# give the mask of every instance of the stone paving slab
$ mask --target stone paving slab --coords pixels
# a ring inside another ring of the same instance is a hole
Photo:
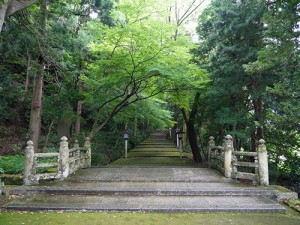
[[[104,167],[100,168],[91,168],[78,171],[76,174],[71,176],[69,180],[88,181],[102,181],[100,182],[109,181],[144,181],[152,182],[165,181],[172,182],[170,181],[197,182],[216,182],[220,183],[229,182],[234,182],[234,180],[225,177],[218,172],[218,171],[206,168],[195,168],[179,167],[177,168],[169,167],[108,167]]]
[[[271,200],[263,197],[259,197],[219,196],[192,196],[194,197],[186,196],[125,196],[121,195],[115,196],[84,196],[80,195],[76,196],[52,195],[36,195],[29,198],[18,199],[13,202],[7,204],[2,207],[6,210],[39,211],[107,211],[152,212],[258,212],[262,213],[279,212],[283,213],[285,209]]]

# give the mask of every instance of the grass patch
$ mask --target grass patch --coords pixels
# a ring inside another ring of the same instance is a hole
[[[293,209],[299,213],[300,213],[300,200],[298,199],[288,199],[290,200],[286,200],[285,203],[286,204]]]
[[[248,225],[261,225],[265,224],[280,225],[284,224],[295,225],[300,224],[300,217],[281,214],[241,214],[221,213],[217,214],[183,213],[171,213],[167,214],[155,213],[76,213],[72,212],[64,213],[59,212],[37,213],[29,213],[25,212],[21,213],[8,213],[0,213],[0,224],[12,225],[27,224],[33,225],[48,224],[73,225],[74,224],[78,225],[109,224],[118,224],[133,225],[137,224],[150,225],[170,224],[174,225],[197,224],[204,224],[217,225],[221,224],[225,225],[229,224]]]

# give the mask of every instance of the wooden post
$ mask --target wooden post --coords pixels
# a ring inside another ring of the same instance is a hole
[[[260,185],[268,186],[269,184],[269,179],[268,164],[268,160],[267,151],[266,147],[265,142],[262,138],[260,141],[259,139],[258,152],[259,172],[259,177]]]
[[[215,141],[213,136],[211,136],[209,137],[208,148],[208,165],[210,169],[212,164],[211,160],[212,148],[215,147]]]
[[[36,172],[35,164],[34,149],[34,144],[31,140],[27,142],[27,146],[25,152],[25,158],[24,177],[24,185],[31,185],[39,183],[37,182],[39,181],[35,178]]]
[[[59,169],[59,176],[62,180],[68,177],[69,175],[69,154],[68,141],[67,143],[68,138],[64,136],[61,139],[59,153],[60,151]]]
[[[91,144],[90,139],[88,136],[85,140],[84,146],[87,150],[87,157],[86,168],[92,167],[91,166]]]
[[[231,135],[227,135],[225,138],[224,155],[224,174],[226,178],[230,178],[232,174],[232,161],[233,143],[233,139]]]

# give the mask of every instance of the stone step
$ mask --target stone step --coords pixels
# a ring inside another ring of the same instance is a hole
[[[34,195],[32,196],[26,196],[16,200],[3,206],[2,209],[9,211],[71,211],[94,212],[110,212],[108,211],[120,212],[124,211],[129,212],[208,212],[239,212],[280,213],[284,213],[285,209],[280,205],[273,201],[265,197],[251,196],[247,197],[241,196],[131,196],[117,195],[113,196],[109,195],[88,195],[90,196],[82,195]]]
[[[174,196],[184,195],[189,196],[260,196],[267,197],[271,199],[276,199],[278,194],[276,190],[271,187],[265,187],[243,186],[238,184],[228,183],[194,183],[172,182],[102,182],[98,183],[92,182],[65,182],[53,185],[43,186],[44,185],[34,186],[21,186],[16,188],[11,191],[11,194],[16,195],[46,194],[65,195],[136,195],[142,196],[151,195]]]
[[[128,154],[128,157],[180,157],[180,152],[173,151],[169,152],[171,151],[166,152],[168,151],[158,152],[144,151],[138,152],[134,151],[130,151]]]
[[[147,148],[140,147],[136,147],[135,149],[130,150],[130,152],[155,152],[153,153],[160,152],[178,152],[180,151],[176,148],[172,148],[166,147],[162,148],[158,147],[159,148],[155,147]]]
[[[168,143],[142,143],[138,145],[137,148],[141,147],[144,148],[159,147],[163,148],[164,147],[176,148],[176,146]]]
[[[144,144],[140,144],[137,146],[135,147],[138,148],[150,148],[154,147],[159,148],[176,148],[176,146],[171,144],[156,144],[148,143],[150,144],[145,143]]]

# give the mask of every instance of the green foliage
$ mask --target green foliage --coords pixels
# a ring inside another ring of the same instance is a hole
[[[220,129],[224,129],[235,132],[237,138],[239,133],[235,131],[244,130],[246,126],[252,130],[254,129],[249,126],[255,118],[249,114],[254,109],[250,103],[260,96],[266,84],[261,78],[261,75],[255,74],[249,76],[244,69],[244,65],[256,60],[262,38],[261,27],[261,19],[265,10],[264,1],[212,1],[211,5],[207,8],[199,18],[199,24],[197,30],[200,37],[200,47],[194,52],[196,56],[195,60],[202,66],[208,69],[210,75],[211,83],[209,83],[206,100],[208,105],[206,117],[210,117],[211,122],[219,125]]]
[[[16,155],[12,156],[1,156],[0,159],[0,167],[2,171],[2,173],[13,174],[18,174],[23,172],[24,168],[24,156],[19,155]]]
[[[199,19],[198,32],[200,36],[200,46],[194,51],[196,63],[208,70],[211,81],[208,86],[207,92],[202,99],[205,110],[202,114],[202,129],[206,130],[207,136],[212,135],[223,137],[227,132],[234,135],[237,147],[249,145],[251,134],[260,127],[264,129],[264,137],[267,141],[267,147],[270,154],[270,179],[274,182],[281,182],[298,191],[299,177],[298,165],[299,159],[298,153],[300,145],[299,132],[299,113],[300,108],[299,101],[299,40],[299,5],[297,1],[274,1],[267,4],[263,1],[212,1],[211,5],[203,12]],[[258,99],[263,103],[260,113],[255,104]]]
[[[14,120],[17,116],[17,112],[14,107],[15,107],[19,104],[18,99],[19,96],[21,92],[21,87],[22,87],[21,83],[18,83],[18,76],[16,73],[15,75],[11,73],[12,72],[7,69],[0,66],[1,79],[0,82],[0,122],[3,122],[9,120]]]

